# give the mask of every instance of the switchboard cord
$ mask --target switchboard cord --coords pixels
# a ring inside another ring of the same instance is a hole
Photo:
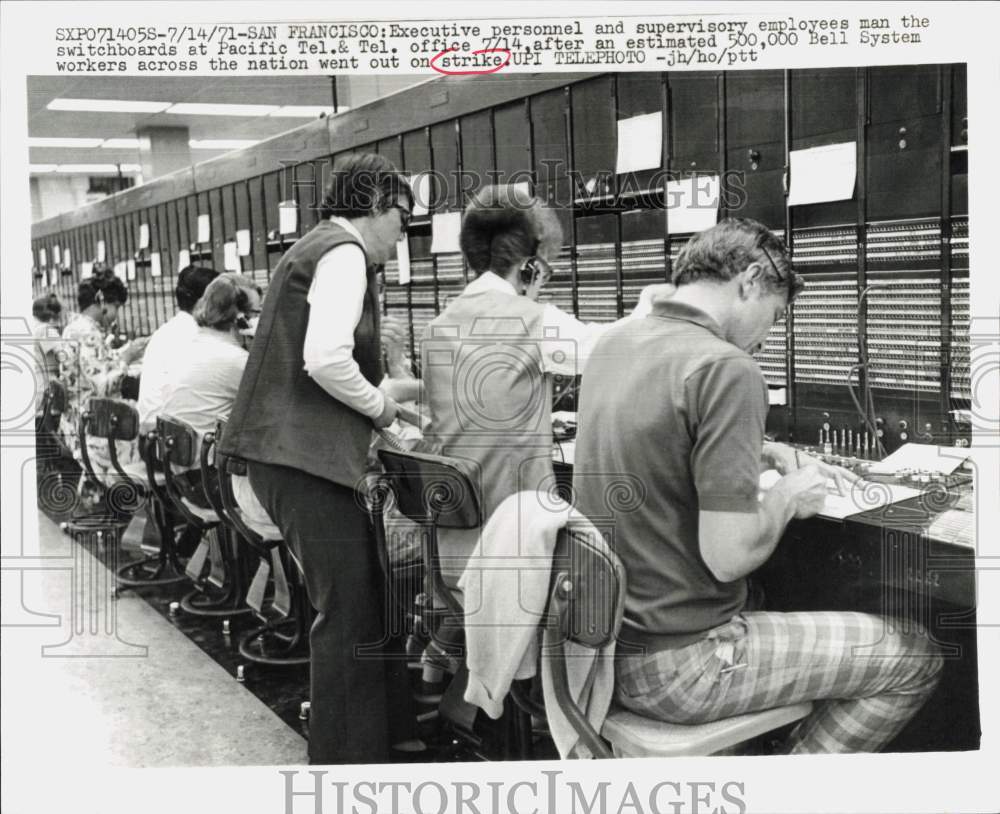
[[[875,420],[876,415],[870,382],[870,369],[867,345],[867,329],[863,342],[859,342],[859,350],[861,357],[861,363],[852,367],[848,373],[847,384],[850,395],[859,413],[865,421],[865,425],[871,430],[876,449],[880,457],[885,457],[885,449],[878,434],[878,430]],[[862,387],[862,400],[864,404],[864,409],[856,398],[851,381],[852,373],[857,370],[859,374],[859,384],[861,380],[860,372],[863,368],[866,373]],[[873,288],[888,288],[885,283],[870,283],[861,291],[858,301],[856,320],[860,321],[861,310],[864,306],[866,297]]]

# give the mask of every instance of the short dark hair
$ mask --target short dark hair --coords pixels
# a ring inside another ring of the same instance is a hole
[[[57,295],[53,293],[49,293],[38,297],[34,299],[32,309],[33,316],[41,322],[49,322],[61,315],[62,305]]]
[[[128,291],[123,281],[112,272],[110,268],[104,267],[95,269],[91,276],[80,281],[77,294],[78,306],[81,311],[100,301],[111,304],[123,305],[127,301]]]
[[[212,268],[189,265],[178,274],[175,296],[178,307],[185,312],[190,313],[204,293],[207,286],[220,274]]]
[[[514,185],[489,185],[480,190],[468,205],[463,216],[460,238],[460,247],[470,266],[477,274],[492,270],[504,273],[513,265],[541,252],[546,254],[558,252],[562,241],[562,229],[554,213],[525,191]]]
[[[255,291],[260,295],[260,288],[249,278],[239,273],[229,272],[218,276],[209,283],[194,309],[193,315],[199,326],[214,328],[218,330],[227,330],[233,326],[241,313],[245,313],[249,307],[249,292]]]
[[[680,253],[672,274],[672,283],[679,286],[703,280],[725,282],[734,278],[756,261],[764,270],[764,285],[772,292],[785,291],[788,303],[792,301],[804,287],[804,281],[793,269],[790,257],[783,240],[758,221],[744,218],[728,218],[707,229],[692,236]]]
[[[409,208],[413,208],[413,194],[407,179],[386,157],[371,153],[356,153],[339,158],[334,163],[319,212],[321,218],[325,219],[334,216],[350,219],[388,210],[403,196],[407,199]]]

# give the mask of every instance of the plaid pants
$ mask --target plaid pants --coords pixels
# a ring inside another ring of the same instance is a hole
[[[815,702],[813,712],[798,724],[782,747],[785,753],[849,753],[877,751],[892,739],[916,713],[936,687],[943,659],[927,638],[893,631],[894,620],[868,614],[836,612],[808,613],[750,612],[733,617],[732,621],[708,632],[705,638],[682,648],[624,657],[617,662],[615,701],[638,714],[677,724],[697,724],[808,700]]]

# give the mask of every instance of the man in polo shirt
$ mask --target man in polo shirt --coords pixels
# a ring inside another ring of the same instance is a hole
[[[578,508],[606,531],[626,570],[627,593],[620,649],[630,652],[616,664],[616,701],[641,715],[682,724],[702,723],[803,700],[821,700],[783,744],[786,752],[868,752],[882,748],[920,708],[936,685],[942,659],[925,639],[896,634],[877,616],[858,613],[755,613],[748,608],[746,577],[769,558],[790,519],[814,516],[823,506],[829,477],[843,489],[851,475],[764,440],[767,397],[765,379],[751,355],[804,284],[793,270],[783,243],[759,222],[731,218],[693,237],[679,256],[673,275],[677,294],[656,304],[650,317],[619,324],[598,341],[584,370],[574,480]],[[757,487],[762,464],[776,467],[783,478],[759,501]],[[608,509],[615,480],[630,488],[635,499]]]

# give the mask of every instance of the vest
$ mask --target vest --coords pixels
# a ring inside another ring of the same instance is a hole
[[[424,438],[441,446],[443,454],[473,461],[478,471],[477,487],[484,519],[488,519],[504,499],[517,491],[553,488],[551,411],[552,378],[542,374],[543,320],[544,306],[524,297],[493,291],[459,295],[426,329],[421,347],[422,373],[431,419]]]
[[[329,221],[322,221],[303,237],[282,257],[269,285],[256,335],[222,444],[222,452],[252,461],[291,467],[353,489],[362,484],[373,427],[372,420],[335,399],[310,378],[304,369],[303,350],[310,309],[307,297],[318,262],[327,252],[344,243],[360,244],[346,230]],[[367,287],[360,320],[354,334],[354,356],[364,377],[377,387],[383,376],[377,287],[374,267],[366,262]]]

